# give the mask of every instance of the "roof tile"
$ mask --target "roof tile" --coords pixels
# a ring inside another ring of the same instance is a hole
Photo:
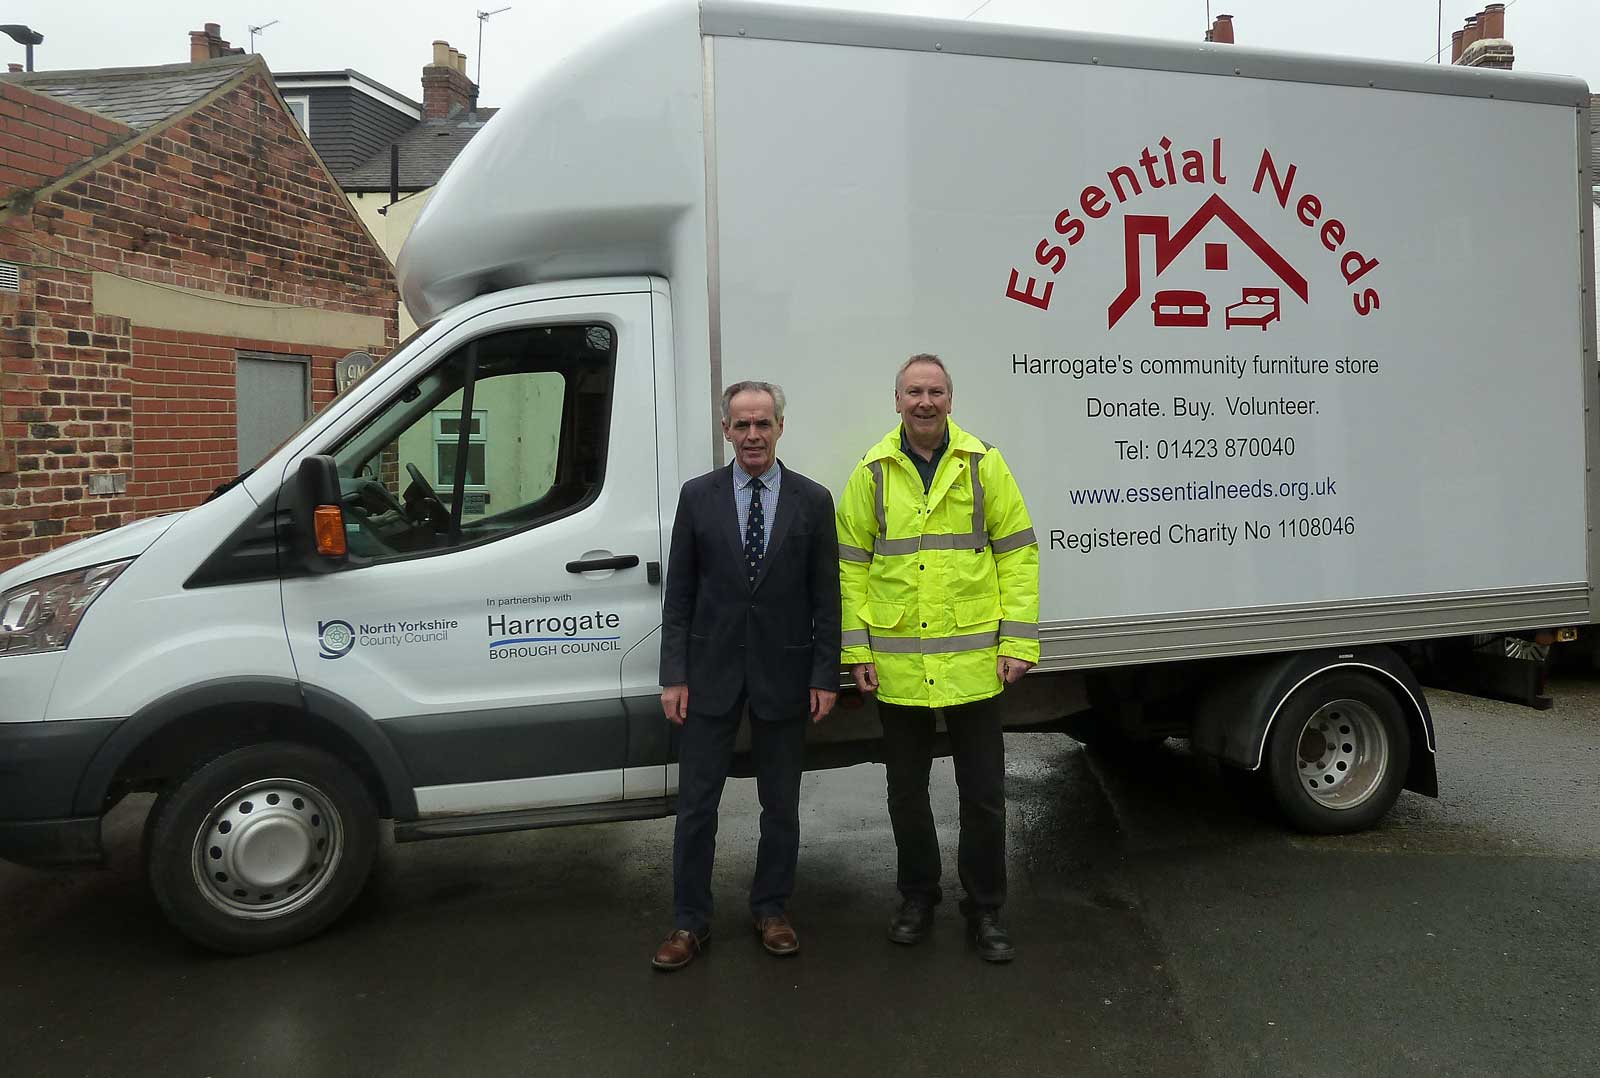
[[[0,74],[0,79],[80,108],[95,112],[141,131],[168,119],[234,77],[256,58],[248,55],[232,55],[209,61],[154,67]]]
[[[445,119],[423,121],[400,138],[400,189],[408,191],[422,190],[436,185],[446,170],[497,109],[480,109],[474,114],[458,112]],[[347,191],[385,191],[390,187],[390,151],[387,146],[367,161],[351,171],[342,180]]]

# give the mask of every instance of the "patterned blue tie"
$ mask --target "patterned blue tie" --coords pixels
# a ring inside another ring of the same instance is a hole
[[[760,570],[762,559],[764,555],[765,535],[764,509],[762,503],[761,492],[765,489],[760,479],[752,479],[749,485],[750,501],[745,532],[745,543],[744,550],[747,560],[748,583],[753,587]]]

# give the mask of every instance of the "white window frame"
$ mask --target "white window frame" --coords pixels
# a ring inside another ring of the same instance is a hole
[[[285,103],[293,117],[307,135],[311,133],[310,100],[309,95],[284,96]]]
[[[443,445],[457,446],[459,442],[459,434],[444,434],[443,429],[444,419],[460,419],[460,410],[450,411],[436,411],[431,414],[434,451],[432,457],[433,470],[436,483],[442,491],[445,483],[449,483],[453,491],[454,475],[447,479],[440,474],[439,447]],[[469,433],[468,445],[485,445],[484,462],[484,484],[465,483],[464,491],[480,492],[488,490],[489,456],[487,450],[487,410],[474,409],[471,414],[476,433]]]

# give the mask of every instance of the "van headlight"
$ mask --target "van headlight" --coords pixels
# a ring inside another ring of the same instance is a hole
[[[0,656],[42,653],[65,649],[93,601],[132,563],[133,558],[79,569],[42,578],[12,588],[0,595]]]

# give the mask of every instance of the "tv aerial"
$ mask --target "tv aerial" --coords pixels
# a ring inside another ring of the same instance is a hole
[[[266,29],[278,23],[280,19],[275,19],[260,25],[253,25],[246,27],[250,36],[249,50],[253,55],[255,37]]]

